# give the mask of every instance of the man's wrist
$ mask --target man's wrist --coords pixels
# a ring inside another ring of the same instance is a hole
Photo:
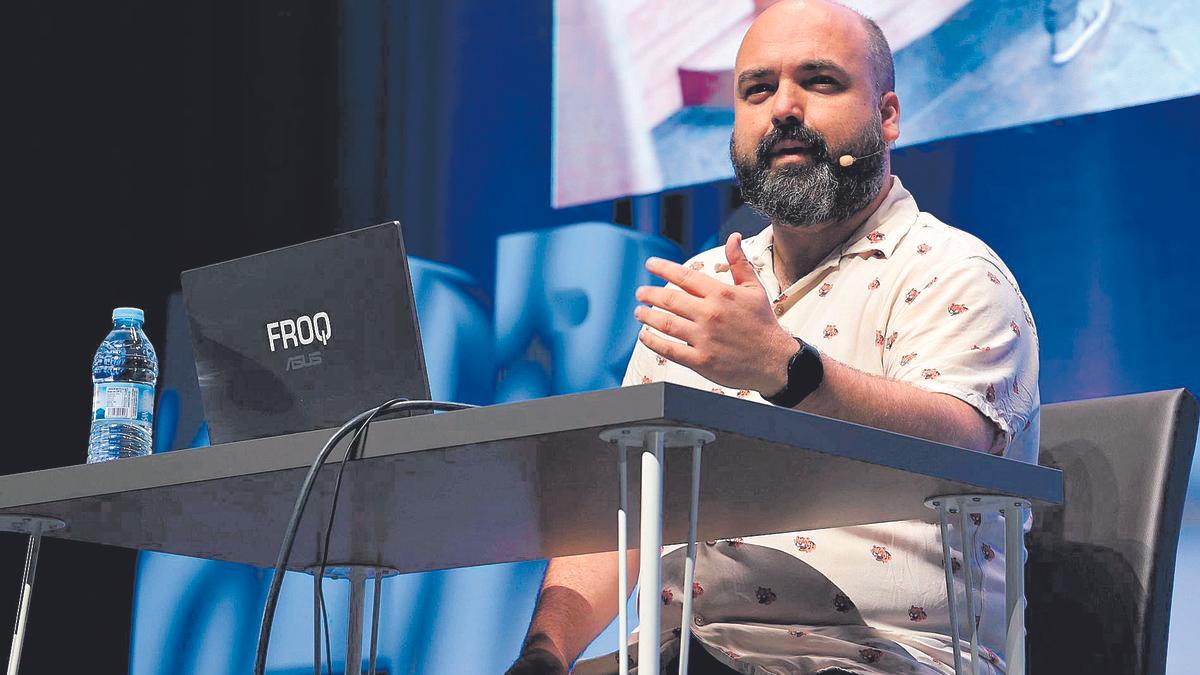
[[[763,393],[763,398],[768,402],[778,406],[792,408],[800,403],[820,386],[824,378],[824,370],[819,352],[813,347],[798,337],[793,337],[797,347],[788,359],[783,375],[784,383],[776,392],[768,394]]]
[[[780,392],[788,385],[787,373],[789,364],[792,358],[801,348],[796,339],[789,334],[785,334],[783,339],[779,343],[779,347],[772,350],[773,355],[767,359],[767,369],[765,382],[757,391],[765,398]]]

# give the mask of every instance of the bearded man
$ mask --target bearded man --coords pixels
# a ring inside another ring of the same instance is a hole
[[[745,199],[772,223],[760,234],[742,241],[740,235],[682,265],[651,258],[646,267],[669,284],[638,289],[636,317],[643,325],[624,384],[669,381],[1035,463],[1040,435],[1036,329],[1013,275],[983,242],[920,211],[913,197],[890,171],[889,145],[900,136],[900,113],[890,49],[877,25],[844,6],[821,0],[786,0],[765,10],[750,27],[737,56],[731,158]],[[915,520],[702,543],[697,550],[691,673],[949,673],[953,663],[941,544],[937,526]],[[616,614],[616,553],[551,560],[523,652],[510,673],[562,673]],[[1004,535],[999,517],[973,517],[968,551],[951,548],[960,590],[963,555],[980,565],[975,591],[982,599],[977,617],[962,617],[961,636],[974,619],[980,628],[983,672],[1004,672]],[[647,589],[672,606],[683,602],[681,548],[664,558],[664,589]],[[668,621],[680,612],[664,609],[664,633],[658,637],[665,668],[676,667],[680,641]],[[578,664],[575,673],[616,672],[612,656]],[[637,570],[637,552],[630,552],[629,570]]]

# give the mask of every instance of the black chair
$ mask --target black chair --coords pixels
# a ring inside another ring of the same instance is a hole
[[[1197,432],[1198,408],[1196,397],[1183,389],[1047,405],[1042,408],[1041,464],[1064,470],[1066,500],[1062,507],[1034,508],[1034,526],[1028,538],[1027,594],[1028,660],[1031,674],[1148,675],[1164,673],[1174,567],[1184,502]]]

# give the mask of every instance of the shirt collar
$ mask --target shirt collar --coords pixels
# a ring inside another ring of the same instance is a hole
[[[840,266],[841,259],[849,255],[868,255],[885,259],[891,256],[898,242],[917,219],[919,212],[914,198],[904,187],[898,177],[892,176],[893,182],[888,194],[875,211],[846,241],[841,247],[835,249],[807,275],[787,289],[781,289],[773,272],[773,226],[769,226],[757,235],[744,240],[743,251],[769,295],[773,297],[792,294],[793,289],[802,286],[815,275],[822,274],[826,270]]]
[[[915,200],[897,176],[892,176],[892,186],[883,201],[871,216],[851,235],[847,238],[846,243],[835,255],[839,258],[849,255],[857,255],[865,253],[883,258],[890,257],[899,241],[917,219],[919,211]]]
[[[743,252],[754,268],[760,270],[772,264],[771,249],[773,242],[773,235],[772,226],[769,225],[758,234],[743,241]]]
[[[899,241],[916,220],[919,213],[915,200],[897,176],[892,176],[892,185],[887,196],[871,216],[852,234],[840,248],[834,250],[817,268],[834,265],[845,255],[869,254],[884,258],[890,257]],[[772,267],[773,226],[768,226],[759,234],[744,241],[744,252],[754,267],[760,269]]]

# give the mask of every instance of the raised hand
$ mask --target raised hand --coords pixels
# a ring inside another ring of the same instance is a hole
[[[777,321],[766,293],[741,249],[741,235],[735,233],[726,241],[725,252],[734,284],[729,285],[690,268],[658,258],[648,259],[646,269],[679,288],[639,287],[636,298],[650,307],[639,306],[635,311],[636,319],[663,334],[645,330],[640,333],[639,340],[654,352],[697,373],[715,383],[735,389],[748,389],[770,394],[780,390],[786,382],[786,363],[799,345]]]

